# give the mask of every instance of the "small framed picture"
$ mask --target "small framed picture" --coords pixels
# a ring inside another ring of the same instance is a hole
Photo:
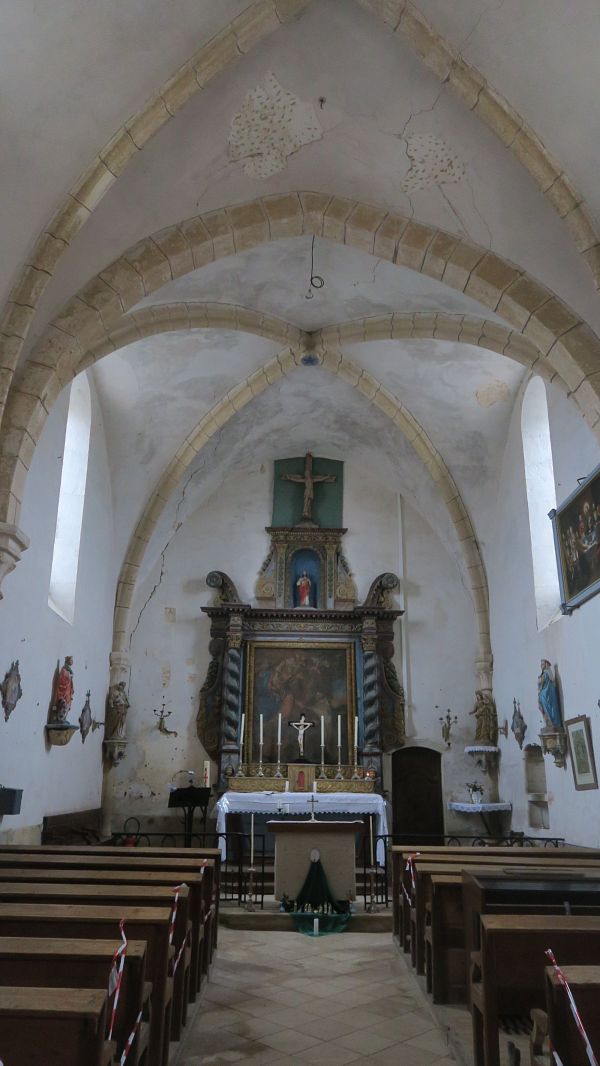
[[[304,764],[288,764],[288,776],[291,792],[312,792],[315,778],[315,769],[314,765]]]
[[[575,789],[581,790],[598,789],[598,782],[593,750],[590,722],[588,716],[579,716],[565,722],[574,779]]]

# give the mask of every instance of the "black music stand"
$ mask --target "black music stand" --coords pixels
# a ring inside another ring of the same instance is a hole
[[[190,785],[185,787],[175,788],[170,792],[168,804],[169,808],[175,807],[183,809],[184,821],[184,846],[188,848],[192,847],[192,829],[195,810],[199,807],[202,811],[203,829],[206,833],[207,812],[211,793],[211,787],[199,787]]]

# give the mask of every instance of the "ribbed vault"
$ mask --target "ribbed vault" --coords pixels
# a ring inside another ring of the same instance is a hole
[[[48,413],[61,389],[92,358],[119,348],[123,329],[130,337],[131,319],[125,317],[143,298],[172,280],[215,260],[279,238],[314,233],[428,275],[477,300],[515,326],[503,353],[523,361],[523,341],[527,357],[533,344],[539,353],[538,371],[563,382],[592,429],[600,435],[600,341],[594,332],[551,292],[517,266],[463,239],[373,206],[332,196],[307,192],[261,198],[250,203],[192,218],[148,237],[123,254],[83,288],[50,325],[15,382],[5,416],[5,430],[0,457],[0,521],[17,523],[29,464]],[[437,329],[446,316],[437,315]]]
[[[58,268],[62,256],[93,211],[145,145],[194,96],[284,24],[301,15],[311,0],[257,0],[187,61],[112,137],[104,146],[45,227],[15,285],[0,324],[0,418],[19,356],[32,324],[41,295]],[[360,4],[406,41],[427,67],[483,121],[517,157],[562,219],[566,220],[575,242],[598,283],[600,276],[600,246],[598,230],[592,215],[568,175],[556,164],[528,124],[476,69],[441,37],[409,0],[358,0]]]

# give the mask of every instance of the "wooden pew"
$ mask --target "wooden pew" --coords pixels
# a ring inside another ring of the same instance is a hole
[[[160,886],[173,889],[173,878],[167,873],[160,871],[142,871],[137,874],[129,869],[123,870],[71,869],[71,868],[56,869],[45,866],[40,868],[0,867],[0,879],[4,882],[24,883],[29,884],[32,880],[63,884],[88,884]],[[208,953],[205,949],[204,938],[204,881],[203,874],[185,872],[185,883],[189,890],[190,917],[192,922],[192,956],[190,972],[189,1002],[193,1002],[196,997],[197,986],[208,972]]]
[[[106,854],[99,855],[88,849],[83,850],[81,854],[76,851],[66,854],[41,848],[35,851],[20,849],[5,852],[0,849],[0,879],[4,868],[14,864],[14,857],[17,853],[20,868],[78,869],[113,870],[130,871],[138,873],[163,871],[173,878],[173,885],[185,881],[186,874],[203,872],[205,877],[209,877],[215,868],[212,860],[204,858],[195,858],[163,857],[158,854],[158,849],[148,849],[155,853],[151,855],[141,855],[132,849],[108,848]],[[215,943],[216,905],[212,899],[213,885],[207,881],[206,898],[211,900],[204,917],[204,935],[206,943],[212,947]],[[200,975],[198,975],[197,990],[200,986]]]
[[[560,868],[533,875],[529,871],[519,870],[518,875],[506,868],[498,878],[490,871],[463,870],[462,881],[465,940],[465,948],[470,958],[472,952],[479,950],[480,923],[482,914],[502,913],[568,913],[565,904],[569,906],[573,914],[600,914],[600,867],[582,874],[571,869]]]
[[[465,1002],[468,998],[468,969],[472,940],[468,939],[463,900],[463,878],[481,877],[497,879],[502,878],[514,885],[514,876],[522,877],[526,883],[551,878],[564,884],[573,878],[586,879],[597,885],[600,874],[600,868],[583,867],[578,869],[556,866],[549,870],[533,866],[523,867],[476,867],[469,873],[458,865],[422,866],[419,871],[418,891],[426,894],[427,923],[425,930],[427,990],[432,993],[434,1003]],[[537,910],[536,906],[530,907],[526,899],[519,899],[517,887],[516,894],[499,908],[494,902],[491,910],[510,913]],[[600,896],[596,896],[599,906],[586,909],[583,913],[600,913]],[[549,904],[554,913],[564,913],[563,909]]]
[[[221,856],[219,848],[199,847],[188,848],[166,847],[151,847],[117,848],[112,845],[0,845],[0,853],[21,853],[38,851],[47,853],[68,854],[87,854],[112,855],[124,852],[132,853],[140,857],[144,856],[165,858],[210,860],[206,865],[210,871],[212,894],[209,903],[214,906],[213,941],[210,947],[211,958],[217,946],[220,888]]]
[[[410,945],[411,960],[418,974],[423,974],[425,967],[425,940],[426,908],[430,898],[428,873],[435,867],[437,873],[456,873],[462,870],[479,869],[483,863],[490,872],[495,868],[508,871],[511,867],[523,870],[534,869],[540,871],[567,870],[571,867],[557,858],[527,856],[522,863],[516,855],[475,858],[471,856],[463,857],[454,862],[438,863],[438,857],[434,861],[427,857],[416,857],[413,862],[413,874],[415,882],[415,891],[410,890],[414,898],[409,911],[410,917]],[[586,865],[592,870],[600,867],[600,861]]]
[[[106,1066],[114,1062],[114,1044],[105,1040],[107,1009],[107,991],[69,988],[17,987],[0,988],[0,1052],[7,1066]]]
[[[524,847],[476,846],[441,846],[427,845],[419,846],[393,845],[391,849],[393,898],[393,936],[407,952],[410,947],[410,909],[402,891],[402,883],[410,885],[410,879],[406,874],[405,867],[407,858],[418,852],[422,858],[439,857],[439,862],[456,862],[458,857],[469,857],[482,858],[485,863],[494,856],[508,857],[517,855],[524,860],[531,854],[548,858],[560,855],[562,860],[575,860],[578,865],[592,861],[600,862],[600,849],[566,847],[558,848],[551,847],[547,848],[530,846]]]
[[[6,903],[24,901],[35,903],[93,904],[99,906],[115,906],[173,907],[174,894],[173,889],[143,885],[80,885],[32,881],[28,884],[5,882],[0,882],[0,902]],[[185,945],[188,939],[188,888],[184,885],[180,890],[174,928],[173,943],[176,958],[181,957],[174,976],[170,1036],[175,1041],[180,1040],[182,1026],[185,1022],[188,996],[189,968],[189,955],[186,961]]]
[[[571,1011],[564,986],[559,980],[553,967],[547,967],[545,973],[545,985],[548,1035],[553,1046],[565,1066],[589,1066],[589,1060],[581,1037]],[[562,969],[572,991],[583,1025],[596,1056],[600,1061],[600,966],[577,966],[565,965]]]
[[[121,918],[125,919],[125,931],[128,938],[147,941],[147,978],[152,982],[151,1011],[149,1042],[149,1066],[167,1066],[168,1060],[171,1004],[172,1000],[172,980],[169,976],[169,960],[172,955],[169,944],[170,908],[116,907],[70,904],[36,904],[20,903],[0,903],[0,935],[16,937],[86,939],[114,939]]]
[[[544,973],[547,962],[545,952],[549,947],[564,964],[594,964],[600,956],[600,916],[484,915],[481,920],[481,951],[474,953],[471,962],[471,994],[474,1058],[475,1066],[500,1066],[498,1021],[501,1014],[528,1014],[531,1009],[544,1005]]]
[[[107,989],[112,960],[121,940],[66,940],[0,937],[0,987],[26,987],[96,989],[103,990]],[[146,942],[129,940],[113,1034],[117,1055],[121,1055],[128,1037],[133,1030],[140,1012],[144,1009],[149,992],[145,982]],[[139,1028],[128,1059],[132,1066],[141,1066],[148,1047],[148,1023],[144,1021]],[[108,1034],[112,1003],[110,999],[107,1017],[106,1034]],[[10,1048],[4,1046],[7,1066],[10,1060]]]

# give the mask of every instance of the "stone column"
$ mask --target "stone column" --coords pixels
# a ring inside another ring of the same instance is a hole
[[[109,838],[112,832],[112,816],[113,798],[112,777],[109,771],[125,757],[128,741],[126,733],[122,737],[103,740],[103,756],[102,823],[101,831],[103,838]],[[128,682],[130,675],[130,658],[128,652],[120,651],[112,651],[110,655],[109,693],[111,686],[123,681]],[[107,695],[105,715],[105,731],[110,722],[110,709]]]

